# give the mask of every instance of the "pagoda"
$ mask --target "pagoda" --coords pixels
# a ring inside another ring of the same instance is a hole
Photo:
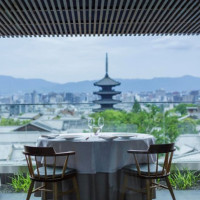
[[[121,101],[113,99],[113,96],[121,93],[121,92],[113,90],[112,88],[116,86],[119,86],[121,83],[114,80],[109,77],[108,72],[108,56],[106,52],[106,73],[104,78],[94,83],[94,86],[98,86],[102,88],[98,92],[94,92],[92,93],[98,95],[102,98],[101,99],[93,101],[95,104],[99,104],[101,107],[97,109],[95,109],[92,111],[98,112],[103,111],[107,109],[117,109],[112,106],[114,105],[121,102]]]

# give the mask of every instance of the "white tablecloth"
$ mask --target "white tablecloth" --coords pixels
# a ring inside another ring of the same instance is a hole
[[[50,146],[54,148],[57,152],[72,151],[76,152],[75,156],[71,156],[68,163],[68,167],[77,169],[78,175],[78,182],[80,190],[81,200],[100,200],[104,199],[109,200],[116,200],[119,198],[121,183],[122,185],[123,175],[120,170],[123,167],[128,164],[134,163],[133,156],[127,153],[127,150],[133,149],[142,150],[146,150],[152,144],[154,144],[155,140],[151,135],[145,134],[136,134],[138,136],[127,139],[118,138],[111,141],[107,141],[103,139],[99,138],[90,138],[87,140],[88,135],[84,133],[81,134],[85,136],[82,138],[78,138],[70,141],[63,139],[53,139],[39,138],[37,142],[37,146],[44,147]],[[134,199],[141,200],[146,199],[145,195],[138,193],[129,192],[126,196],[126,200],[132,199],[134,194]],[[140,187],[144,186],[144,181],[133,176],[130,181],[131,186]],[[146,156],[141,154],[138,158],[140,163],[146,163]],[[60,184],[60,189],[64,190],[68,187],[70,183],[64,182]],[[64,200],[68,200],[77,199],[73,196],[66,196],[60,199]],[[57,160],[57,165],[62,166],[64,159],[62,158],[59,160]]]
[[[84,133],[84,138],[78,138],[73,140],[57,139],[53,139],[39,138],[36,146],[45,147],[54,147],[55,151],[59,152],[72,151],[76,152],[75,156],[71,156],[68,163],[68,167],[77,169],[78,173],[85,174],[94,174],[99,172],[104,173],[111,173],[115,172],[120,169],[125,165],[130,164],[134,162],[132,155],[127,153],[127,150],[133,149],[137,149],[144,150],[148,149],[149,145],[154,143],[154,137],[150,135],[146,134],[133,134],[137,136],[125,139],[121,138],[117,138],[111,141],[109,141],[96,137],[90,137],[87,141],[86,139],[88,136]],[[139,155],[138,159],[140,163],[145,163],[147,157],[144,155]],[[64,158],[61,158],[57,160],[57,165],[63,166]]]

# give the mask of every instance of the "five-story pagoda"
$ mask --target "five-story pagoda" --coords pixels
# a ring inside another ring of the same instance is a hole
[[[94,83],[94,86],[98,86],[102,88],[102,89],[97,92],[92,93],[101,96],[101,99],[93,101],[94,103],[102,105],[101,106],[101,107],[97,109],[95,109],[93,110],[97,112],[99,111],[103,111],[107,109],[117,109],[112,106],[114,105],[121,102],[121,101],[113,99],[113,96],[121,93],[121,92],[113,90],[112,88],[120,85],[120,82],[118,82],[110,78],[108,74],[108,56],[106,52],[106,73],[104,78]]]

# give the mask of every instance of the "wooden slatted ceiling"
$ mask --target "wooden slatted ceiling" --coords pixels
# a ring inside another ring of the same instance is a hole
[[[164,35],[200,35],[200,0],[118,0],[0,0],[0,37],[16,37],[39,36],[54,36],[101,35]]]

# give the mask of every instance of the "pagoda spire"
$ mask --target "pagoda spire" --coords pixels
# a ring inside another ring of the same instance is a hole
[[[106,75],[104,76],[108,77],[108,53],[106,53]]]

